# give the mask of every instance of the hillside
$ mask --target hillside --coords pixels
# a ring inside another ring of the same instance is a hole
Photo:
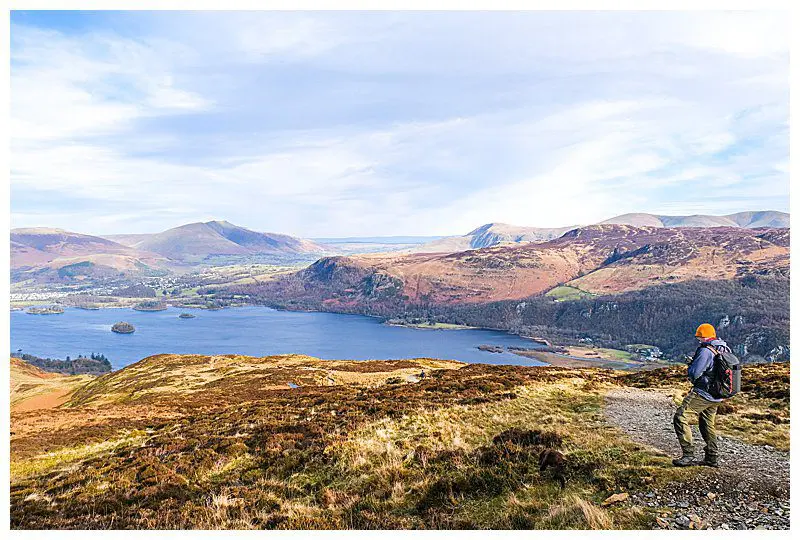
[[[11,258],[12,280],[17,281],[31,279],[43,282],[50,281],[78,281],[86,279],[114,279],[124,275],[131,276],[142,275],[165,268],[168,264],[167,260],[160,255],[145,250],[137,249],[103,238],[53,228],[24,228],[11,230]]]
[[[304,270],[263,283],[228,287],[210,287],[203,291],[224,302],[237,298],[287,309],[309,309],[413,319],[506,330],[525,335],[547,336],[564,345],[590,339],[601,346],[618,348],[643,342],[660,347],[672,360],[693,349],[692,327],[711,320],[748,361],[789,360],[789,229],[704,228],[644,228],[620,225],[596,225],[572,230],[559,238],[545,243],[502,246],[448,254],[392,254],[323,258]]]
[[[643,289],[654,285],[694,280],[727,280],[748,275],[789,275],[789,233],[787,229],[692,229],[637,227],[618,225],[597,225],[573,230],[557,239],[542,243],[496,247],[446,254],[388,254],[323,258],[308,268],[270,283],[234,288],[236,294],[249,294],[282,304],[356,311],[360,308],[392,309],[415,304],[460,304],[522,299],[547,292],[560,285],[571,286],[591,294],[618,293]]]
[[[698,514],[694,529],[722,525],[717,505],[738,503],[742,494],[707,487],[714,477],[699,468],[675,469],[661,449],[633,441],[615,426],[620,412],[609,400],[618,393],[656,385],[653,396],[681,395],[687,388],[679,366],[638,374],[605,370],[472,365],[426,359],[383,362],[331,362],[300,356],[267,357],[160,355],[87,383],[66,406],[33,412],[11,413],[11,528],[233,528],[240,529],[493,528],[687,528],[683,513]],[[737,512],[742,528],[788,528],[788,477],[774,477],[748,458],[765,444],[788,450],[788,365],[753,366],[746,374],[744,391],[719,418],[719,430],[747,452],[725,473],[729,485],[744,486],[765,510]],[[565,465],[539,473],[539,458],[547,451],[561,454]],[[684,507],[675,502],[682,492],[706,489]],[[713,489],[717,503],[704,506],[700,498]],[[657,505],[631,504],[652,493]],[[627,501],[604,503],[610,495],[626,493]],[[774,451],[770,458],[786,461],[786,453]],[[761,414],[778,420],[765,423]]]
[[[94,378],[88,375],[71,376],[48,372],[42,370],[20,359],[10,357],[10,379],[11,383],[10,402],[12,412],[18,412],[52,408],[66,402],[74,391]]]
[[[239,256],[265,254],[308,254],[321,253],[325,251],[323,247],[311,241],[281,234],[258,232],[234,225],[226,221],[210,221],[208,222],[187,224],[156,234],[119,235],[108,237],[136,248],[154,252],[173,260],[185,262],[198,262],[212,255],[228,255]]]

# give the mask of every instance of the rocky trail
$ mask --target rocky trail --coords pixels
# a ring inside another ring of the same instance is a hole
[[[728,437],[719,437],[720,468],[696,467],[697,475],[691,482],[676,482],[657,490],[630,493],[631,504],[658,509],[658,526],[668,529],[788,529],[790,525],[789,482],[789,454],[766,446],[756,446]],[[672,418],[675,408],[670,396],[664,392],[626,387],[609,391],[606,396],[605,411],[608,421],[617,426],[639,443],[653,447],[671,457],[680,456],[680,449],[672,427]],[[703,442],[696,425],[693,427],[696,455],[702,457]]]

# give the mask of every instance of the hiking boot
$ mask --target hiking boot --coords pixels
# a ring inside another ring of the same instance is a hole
[[[689,466],[697,464],[696,463],[693,456],[688,454],[684,454],[681,458],[677,458],[672,460],[673,464],[678,467],[684,467]]]
[[[702,461],[698,461],[696,464],[700,466],[705,466],[709,467],[718,468],[719,466],[718,462],[718,458],[706,456]]]

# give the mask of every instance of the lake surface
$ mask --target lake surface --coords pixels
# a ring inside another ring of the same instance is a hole
[[[62,359],[95,353],[105,354],[116,370],[153,354],[167,353],[198,354],[235,354],[262,356],[289,353],[304,354],[325,359],[395,359],[425,357],[457,360],[472,363],[543,365],[536,361],[507,352],[495,353],[478,350],[477,345],[539,347],[534,342],[511,334],[488,330],[439,330],[417,329],[384,325],[378,318],[328,313],[279,311],[264,307],[240,307],[213,311],[170,309],[158,312],[140,312],[128,308],[92,310],[69,308],[59,315],[34,315],[19,311],[11,311],[11,348],[42,357]],[[111,325],[123,320],[134,325],[137,332],[126,335],[110,332]],[[183,312],[193,313],[195,318],[182,320],[177,316]]]

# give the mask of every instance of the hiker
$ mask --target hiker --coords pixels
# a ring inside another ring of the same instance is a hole
[[[673,425],[682,450],[682,457],[672,460],[675,466],[703,465],[713,467],[718,467],[718,449],[715,422],[717,410],[724,397],[730,397],[738,391],[740,372],[738,362],[725,341],[717,338],[715,328],[710,324],[704,323],[697,328],[695,336],[700,343],[688,367],[688,377],[693,386],[673,416]],[[687,417],[687,413],[695,413],[699,415],[699,429],[706,446],[703,461],[695,461],[692,442],[692,432]],[[717,379],[719,366],[715,369],[715,361],[722,353],[726,354],[724,360],[735,361],[735,384],[731,370],[721,372],[731,376],[731,383],[719,383]]]

